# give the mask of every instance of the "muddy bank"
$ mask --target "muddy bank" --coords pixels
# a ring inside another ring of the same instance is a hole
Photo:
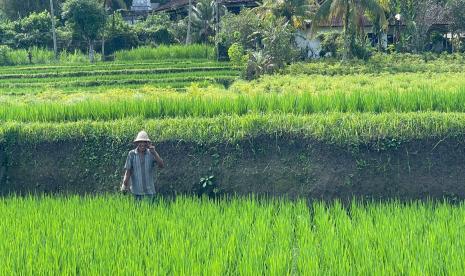
[[[465,146],[459,139],[439,140],[422,140],[403,143],[391,140],[356,146],[340,146],[303,138],[290,136],[274,137],[263,136],[243,140],[233,144],[200,144],[182,141],[167,141],[157,144],[157,148],[166,164],[166,168],[157,172],[156,184],[159,192],[164,195],[183,194],[192,194],[202,177],[214,176],[215,183],[222,194],[251,194],[326,199],[359,197],[381,199],[398,198],[402,199],[439,198],[465,199]],[[17,145],[0,150],[0,160],[8,160],[0,164],[0,181],[2,193],[68,193],[77,194],[117,192],[122,179],[124,161],[132,145],[101,139],[83,142],[79,140]]]
[[[3,147],[0,146],[0,189],[6,185],[6,154],[3,148]]]

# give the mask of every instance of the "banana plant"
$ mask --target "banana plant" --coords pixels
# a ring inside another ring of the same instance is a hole
[[[366,12],[370,12],[376,20],[375,24],[382,26],[387,26],[387,22],[384,9],[377,0],[326,0],[321,5],[313,18],[312,29],[318,28],[318,25],[328,20],[337,20],[342,19],[344,38],[344,43],[343,60],[347,60],[350,56],[351,52],[351,43],[355,38],[356,32],[363,32],[364,24],[364,17]]]

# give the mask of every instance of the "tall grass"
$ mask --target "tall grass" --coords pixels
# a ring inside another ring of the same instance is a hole
[[[66,63],[89,63],[89,59],[88,56],[78,51],[70,52],[64,50],[59,53],[59,61],[55,60],[53,51],[41,48],[33,47],[30,51],[32,55],[32,59],[31,60],[32,64],[43,64]],[[8,49],[5,53],[4,59],[0,65],[30,65],[29,56],[29,51],[25,49],[20,49],[14,50]],[[96,59],[99,59],[99,55],[97,53]]]
[[[132,117],[155,118],[180,117],[212,117],[220,115],[244,115],[252,113],[269,114],[275,113],[303,115],[332,112],[353,113],[433,112],[465,112],[465,87],[457,91],[437,91],[426,89],[407,92],[389,91],[347,92],[340,91],[321,93],[290,92],[286,93],[237,93],[222,91],[221,89],[208,93],[201,89],[196,92],[192,90],[188,93],[179,93],[160,90],[147,93],[130,93],[116,90],[112,93],[99,94],[94,96],[90,95],[62,96],[62,100],[57,93],[49,100],[37,97],[32,101],[33,97],[26,97],[25,101],[11,100],[5,100],[0,105],[0,120],[6,121],[11,120],[21,121],[58,122],[85,120],[112,120]],[[159,81],[168,83],[169,79],[160,79]]]
[[[144,61],[161,60],[184,59],[213,59],[215,54],[213,47],[208,45],[195,44],[193,45],[169,45],[171,46],[161,45],[154,48],[150,47],[140,47],[135,49],[129,50],[125,50],[119,51],[115,53],[115,61]]]
[[[301,201],[270,200],[262,201],[252,198],[241,198],[214,202],[203,199],[179,198],[171,202],[160,200],[154,204],[143,202],[137,204],[132,199],[115,196],[83,197],[53,198],[49,197],[5,198],[0,201],[0,205],[3,211],[0,215],[0,257],[2,261],[2,271],[6,274],[156,274],[196,275],[313,275],[420,274],[427,275],[448,274],[459,275],[465,268],[463,261],[465,257],[463,233],[465,206],[413,202],[405,205],[397,202],[362,204],[355,202],[346,210],[337,202],[332,204],[314,203],[310,209]]]
[[[253,114],[241,116],[219,116],[211,118],[187,118],[150,120],[138,118],[110,121],[85,121],[62,123],[23,123],[10,121],[0,124],[0,141],[10,144],[17,145],[23,143],[33,144],[42,142],[97,139],[109,139],[119,141],[132,141],[134,132],[139,129],[145,129],[154,136],[156,141],[175,141],[182,140],[200,143],[233,143],[248,138],[265,135],[275,137],[288,135],[342,145],[343,146],[375,143],[393,140],[402,142],[418,139],[427,139],[440,140],[446,137],[459,140],[465,138],[465,113],[436,113],[426,112],[424,113],[391,113],[375,114],[361,113],[357,114],[347,113],[333,113],[302,116],[287,114]]]
[[[22,74],[44,74],[53,72],[57,73],[80,72],[108,72],[126,70],[151,70],[165,68],[184,68],[207,67],[232,67],[226,62],[221,62],[199,59],[190,59],[188,60],[167,60],[156,62],[103,62],[75,64],[76,63],[62,64],[55,64],[33,65],[34,66],[26,65],[22,65],[11,67],[0,67],[0,76]]]

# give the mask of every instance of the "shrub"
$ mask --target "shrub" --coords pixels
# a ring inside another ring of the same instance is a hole
[[[0,65],[11,65],[10,54],[11,50],[8,46],[2,45],[0,45]]]
[[[248,60],[248,55],[244,55],[244,49],[241,44],[237,43],[233,43],[229,49],[228,51],[228,55],[231,62],[234,66],[243,67],[245,64]]]
[[[340,33],[334,32],[330,32],[332,33],[323,34],[319,34],[318,38],[321,42],[321,50],[319,54],[322,57],[328,56],[328,55],[335,58],[339,57],[343,46],[343,39]]]

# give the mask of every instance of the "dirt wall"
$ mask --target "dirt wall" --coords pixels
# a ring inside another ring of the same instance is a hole
[[[6,181],[6,154],[3,148],[3,147],[0,146],[0,190],[1,188],[1,187],[5,187]]]
[[[365,145],[351,146],[340,146],[297,137],[285,136],[281,137],[259,137],[243,140],[233,144],[201,144],[179,141],[166,141],[157,144],[157,149],[167,165],[165,169],[157,171],[156,185],[159,192],[166,195],[192,193],[201,177],[212,176],[223,194],[241,194],[280,195],[324,199],[359,197],[381,199],[398,198],[405,199],[446,197],[453,200],[465,198],[465,145],[459,139],[439,140],[423,140],[400,143],[394,140],[388,140]],[[16,145],[12,147],[6,146],[6,182],[0,187],[3,193],[15,192],[20,193],[38,192],[55,193],[75,193],[80,194],[110,192],[117,192],[122,179],[124,162],[128,152],[133,146],[129,143],[118,143],[103,139],[92,141],[66,141]]]

